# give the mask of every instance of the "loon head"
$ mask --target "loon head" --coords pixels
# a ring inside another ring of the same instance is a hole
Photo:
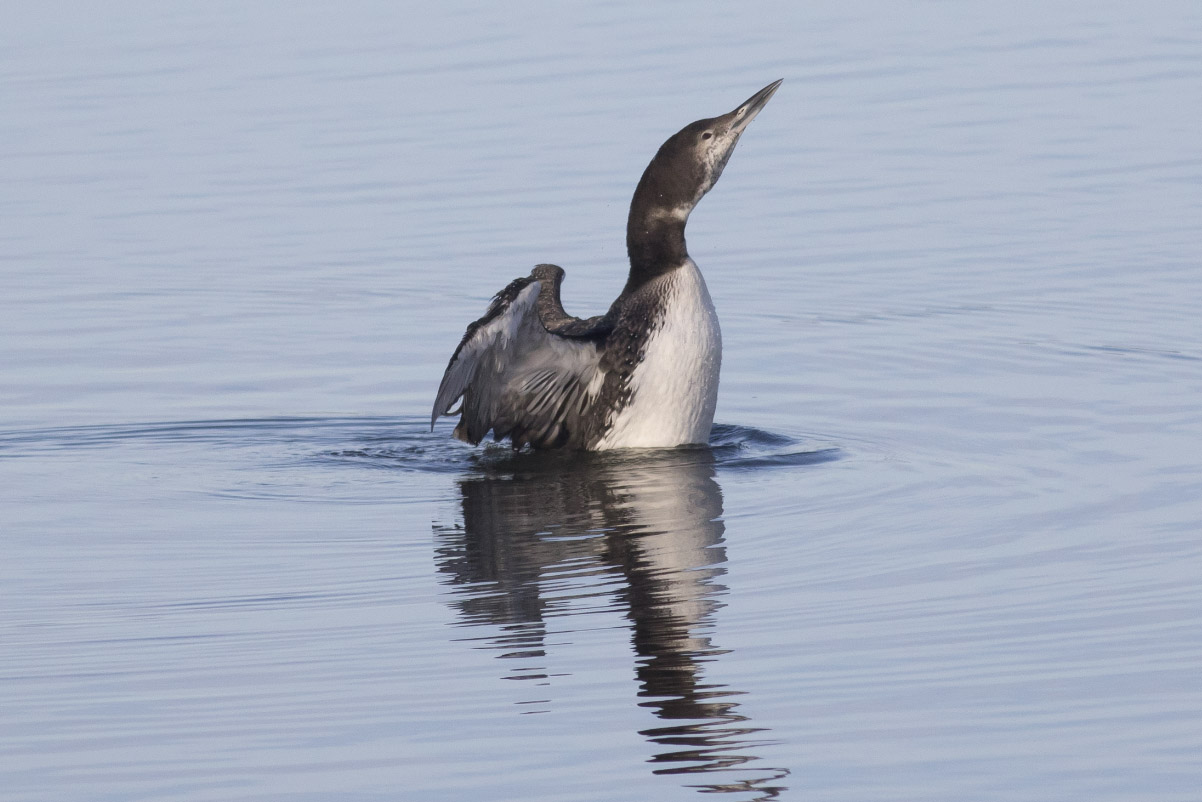
[[[669,242],[679,238],[679,256],[684,257],[683,229],[689,215],[700,200],[717,182],[742,133],[781,85],[782,79],[769,84],[730,112],[717,117],[700,120],[690,124],[664,142],[642,176],[632,202],[628,224],[627,240],[633,267],[640,267],[639,262],[671,260],[674,255],[660,253]],[[645,270],[654,266],[642,265]]]

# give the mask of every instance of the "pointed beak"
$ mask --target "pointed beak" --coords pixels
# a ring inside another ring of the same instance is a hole
[[[737,135],[741,133],[767,103],[784,80],[780,79],[765,87],[748,99],[736,109],[725,116],[730,122],[730,130]]]

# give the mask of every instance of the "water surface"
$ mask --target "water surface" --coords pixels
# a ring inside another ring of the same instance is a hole
[[[0,784],[10,799],[684,800],[719,791],[731,799],[1195,799],[1202,746],[1202,456],[1202,237],[1202,111],[1202,14],[1191,4],[1096,9],[872,5],[841,9],[768,3],[732,7],[614,4],[583,11],[536,3],[415,10],[385,5],[120,5],[69,16],[32,4],[11,10],[0,39],[0,627]],[[625,205],[648,158],[682,124],[724,111],[776,77],[786,79],[690,222],[689,250],[706,274],[726,344],[718,420],[709,448],[582,457],[468,448],[426,421],[439,376],[464,327],[507,281],[548,260],[566,267],[565,305],[580,316],[602,312],[623,285]]]

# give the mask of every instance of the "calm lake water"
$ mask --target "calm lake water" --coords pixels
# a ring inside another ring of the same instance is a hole
[[[128,4],[71,9],[26,3],[5,10],[0,51],[0,780],[5,800],[697,800],[722,791],[732,800],[1197,800],[1202,775],[1202,6],[651,4],[620,1],[580,10],[552,4]],[[775,78],[785,80],[691,220],[688,239],[723,320],[724,372],[712,448],[611,455],[521,455],[460,444],[427,417],[446,358],[493,293],[540,261],[564,265],[569,312],[599,314],[623,286],[626,205],[645,164],[665,138],[690,121],[724,112]]]

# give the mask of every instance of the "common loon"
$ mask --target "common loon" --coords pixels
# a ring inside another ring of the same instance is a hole
[[[623,290],[606,314],[583,320],[567,315],[559,296],[565,271],[553,264],[537,265],[529,277],[516,279],[495,296],[483,317],[469,325],[442,378],[431,417],[431,430],[439,416],[461,414],[454,436],[475,445],[491,430],[496,441],[509,438],[515,451],[523,447],[598,450],[633,447],[671,447],[708,441],[716,405],[721,357],[721,336],[716,313],[701,273],[687,252],[684,231],[690,212],[718,180],[742,133],[784,80],[772,82],[728,114],[691,123],[666,141],[651,161],[634,191],[626,233],[631,272]],[[461,407],[450,409],[462,397]]]

